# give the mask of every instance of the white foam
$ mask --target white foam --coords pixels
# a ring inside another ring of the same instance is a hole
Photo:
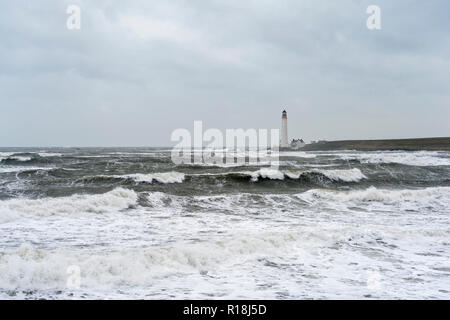
[[[35,220],[21,220],[0,230],[15,233],[15,237],[7,238],[10,248],[0,247],[0,297],[11,298],[6,291],[14,292],[14,299],[20,298],[23,291],[32,292],[27,298],[65,298],[67,294],[81,293],[87,298],[195,298],[274,299],[282,296],[293,299],[308,298],[364,298],[369,294],[376,298],[445,298],[446,293],[439,291],[448,285],[448,215],[443,207],[430,207],[436,202],[448,202],[450,188],[432,188],[416,190],[370,190],[348,191],[312,190],[298,195],[286,194],[226,194],[214,196],[177,196],[159,192],[149,193],[148,199],[155,207],[137,207],[132,214],[120,213],[116,215],[39,217]],[[77,266],[81,272],[81,289],[67,288],[68,266]],[[366,210],[354,209],[354,204],[367,204],[386,203],[396,212],[380,211],[373,214]],[[414,214],[404,210],[399,217],[397,203],[422,202],[424,210]],[[381,289],[377,292],[368,286],[368,270],[380,273]],[[328,204],[347,203],[347,210],[329,210]],[[309,200],[312,205],[305,204],[299,197]],[[53,239],[64,238],[60,243]]]
[[[3,158],[7,158],[16,153],[12,152],[0,152],[0,160],[5,159]]]
[[[311,171],[316,172],[318,172],[323,174],[330,179],[335,181],[354,182],[358,182],[364,179],[368,178],[362,173],[360,169],[356,168],[351,168],[353,169],[342,169],[330,170],[326,170],[316,169]]]
[[[317,155],[310,153],[299,151],[282,151],[281,153],[280,151],[280,156],[296,157],[303,158],[316,158],[317,156]]]
[[[57,215],[70,216],[88,213],[102,213],[124,209],[137,202],[137,195],[133,190],[117,188],[109,192],[103,194],[89,195],[78,194],[66,197],[34,199],[13,199],[0,201],[0,222],[5,222],[9,221],[13,218],[26,217],[34,217],[39,216],[43,217]]]
[[[0,161],[3,160],[9,159],[18,161],[27,162],[25,161],[30,161],[32,158],[28,156],[17,156],[13,154],[15,153],[4,153],[0,154]]]
[[[35,170],[51,170],[55,168],[51,167],[41,167],[23,166],[0,166],[0,173],[4,173],[19,172]]]
[[[279,170],[275,169],[267,168],[263,168],[255,172],[250,173],[251,179],[253,181],[257,181],[259,177],[260,178],[266,178],[274,180],[284,180],[284,173]]]
[[[160,183],[166,184],[173,183],[181,183],[183,182],[185,178],[185,174],[183,173],[173,171],[171,172],[158,173],[142,174],[132,174],[119,176],[115,176],[115,177],[126,178],[130,178],[136,181],[137,182],[143,182],[152,183],[153,181],[157,181]]]
[[[326,200],[331,200],[340,203],[347,203],[351,202],[356,203],[361,203],[378,202],[388,204],[392,204],[408,202],[420,202],[430,204],[434,201],[436,202],[443,201],[449,202],[450,191],[450,187],[432,187],[423,189],[399,190],[378,189],[374,187],[363,190],[343,191],[320,189],[314,189],[298,195],[302,199],[310,202],[314,202]]]
[[[62,155],[61,153],[57,153],[45,152],[39,152],[38,155],[42,157],[61,157]]]
[[[30,244],[22,244],[19,248],[0,252],[0,280],[1,288],[9,290],[24,289],[47,289],[56,288],[67,289],[68,266],[77,266],[81,272],[82,287],[91,289],[108,288],[124,285],[141,286],[152,281],[156,278],[174,273],[198,273],[203,270],[216,270],[249,260],[257,258],[262,255],[276,255],[288,253],[294,243],[301,241],[303,248],[318,246],[317,237],[300,232],[273,232],[268,231],[255,234],[246,234],[240,233],[206,242],[191,243],[180,241],[169,245],[156,247],[108,251],[82,251],[62,249],[54,250],[45,250],[39,249]]]
[[[358,160],[364,163],[372,163],[376,164],[385,163],[395,163],[414,166],[446,166],[450,165],[450,158],[441,157],[439,152],[420,151],[418,152],[387,152],[365,153],[348,153],[340,154],[339,157],[344,160]]]
[[[202,162],[202,163],[195,164],[197,163],[187,164],[183,164],[183,166],[196,166],[218,168],[226,168],[237,167],[253,165],[267,165],[267,163],[258,163],[254,164],[244,163],[224,163],[220,162],[212,163]]]
[[[243,174],[247,174],[251,176],[251,181],[256,181],[260,178],[266,178],[276,180],[284,180],[286,177],[290,179],[299,179],[303,174],[312,173],[318,173],[322,174],[328,178],[335,181],[354,182],[358,182],[362,180],[368,178],[358,168],[346,169],[327,170],[321,169],[315,169],[304,171],[287,170],[283,171],[275,169],[269,168],[264,168],[254,172],[242,172]]]

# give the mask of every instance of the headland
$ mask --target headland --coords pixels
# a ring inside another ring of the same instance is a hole
[[[450,150],[450,137],[437,137],[433,138],[425,138],[403,139],[368,140],[353,140],[331,141],[321,141],[305,145],[301,150],[308,151],[320,151],[343,150],[375,151],[377,150],[390,151],[398,150],[411,151],[418,151],[422,150],[429,151]]]

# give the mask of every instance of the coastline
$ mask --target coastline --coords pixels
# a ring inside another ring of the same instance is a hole
[[[312,144],[308,144],[299,150],[306,151],[319,151],[342,150],[373,151],[392,151],[396,150],[409,151],[446,151],[450,150],[450,137],[438,137],[434,138],[423,138],[401,139],[364,140],[351,140],[329,141],[321,142]]]

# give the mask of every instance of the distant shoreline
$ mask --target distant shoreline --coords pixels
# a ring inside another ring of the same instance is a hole
[[[404,139],[365,140],[353,140],[331,141],[327,141],[310,144],[299,150],[308,151],[320,151],[343,150],[374,151],[380,150],[381,151],[392,151],[396,150],[409,151],[434,151],[445,150],[450,151],[450,137],[440,137],[436,138],[426,138]]]

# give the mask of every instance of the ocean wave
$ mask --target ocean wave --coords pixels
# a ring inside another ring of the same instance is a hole
[[[88,176],[75,180],[78,182],[88,183],[105,182],[124,182],[131,181],[135,183],[148,183],[150,184],[156,182],[164,184],[177,183],[182,183],[185,178],[185,174],[180,172],[172,171],[170,172],[160,172],[144,174],[142,173],[119,175],[106,175]]]
[[[248,174],[251,178],[251,180],[255,182],[259,180],[258,179],[262,178],[263,179],[280,180],[284,180],[285,176],[285,175],[282,171],[275,169],[268,168],[264,168],[253,172],[244,173],[244,174]]]
[[[45,164],[53,162],[51,158],[56,156],[43,153],[38,153],[28,152],[26,153],[6,153],[0,154],[0,164],[5,165],[12,165],[35,164],[39,164],[41,163]]]
[[[34,199],[13,199],[0,201],[0,222],[4,223],[16,218],[23,217],[34,217],[39,216],[43,217],[57,215],[65,215],[69,216],[78,215],[86,213],[102,213],[123,210],[136,203],[138,196],[133,190],[117,188],[109,192],[102,194],[78,194],[65,197]]]
[[[31,161],[33,158],[30,156],[25,156],[13,155],[9,155],[11,156],[2,157],[0,158],[0,162],[3,163],[16,162],[14,161],[23,162]]]
[[[324,189],[313,189],[297,194],[254,194],[246,193],[205,196],[182,196],[159,192],[147,192],[140,196],[133,190],[118,188],[104,194],[74,195],[66,197],[34,199],[14,199],[0,201],[0,222],[4,223],[22,217],[30,218],[54,216],[75,216],[90,213],[96,214],[109,212],[114,213],[130,207],[150,207],[156,210],[161,210],[166,213],[168,208],[171,213],[202,212],[209,212],[213,211],[228,213],[257,214],[281,212],[294,208],[299,208],[306,204],[321,206],[331,205],[336,206],[371,205],[376,204],[387,205],[393,209],[404,209],[408,207],[417,209],[424,208],[430,210],[450,207],[450,187],[435,187],[422,189],[398,190],[378,189],[373,186],[367,189],[347,191]]]
[[[364,179],[368,179],[358,168],[348,169],[338,169],[334,170],[324,169],[296,170],[282,170],[271,168],[262,168],[255,171],[233,171],[213,173],[212,172],[192,173],[186,173],[175,171],[165,172],[139,173],[119,175],[105,175],[87,176],[77,179],[75,183],[87,183],[91,184],[100,183],[113,183],[127,185],[131,183],[146,183],[150,184],[157,183],[165,184],[182,183],[186,182],[190,183],[197,182],[202,178],[207,183],[217,184],[217,179],[240,182],[257,182],[261,180],[298,180],[307,181],[311,180],[319,183],[328,181],[333,182],[358,182]]]
[[[171,172],[156,173],[146,174],[131,174],[127,175],[115,176],[113,177],[122,178],[128,178],[132,179],[136,182],[142,182],[151,183],[154,181],[164,184],[175,183],[182,183],[185,178],[185,174],[183,173],[173,171]]]
[[[286,178],[293,179],[298,179],[306,177],[313,175],[317,175],[322,176],[328,179],[333,181],[352,182],[358,182],[362,180],[368,178],[358,168],[348,169],[325,170],[323,169],[313,169],[305,171],[285,170],[284,171],[280,170],[267,168],[264,168],[257,171],[244,173],[249,175],[252,181],[256,182],[260,179],[283,180]]]
[[[62,157],[62,154],[61,153],[45,152],[38,152],[37,154],[42,157]]]
[[[186,168],[197,168],[201,169],[208,168],[227,168],[248,167],[254,167],[265,166],[276,165],[280,163],[278,162],[260,161],[256,161],[254,162],[232,163],[196,163],[188,164],[190,163],[177,165],[177,167],[181,168],[185,167]]]
[[[327,208],[331,207],[344,210],[344,212],[351,212],[353,207],[365,207],[370,206],[385,210],[398,212],[409,212],[414,211],[422,213],[438,211],[450,213],[450,187],[435,187],[422,189],[398,190],[379,189],[371,187],[366,189],[347,191],[324,189],[313,189],[297,194],[253,194],[249,193],[225,194],[210,196],[180,196],[159,192],[151,192],[145,197],[146,202],[140,204],[167,213],[168,206],[171,213],[202,212],[220,212],[229,214],[250,215],[267,215],[291,213],[297,211],[301,212],[306,205],[312,206],[316,208]]]
[[[314,158],[318,157],[317,156],[316,154],[309,153],[301,151],[281,151],[279,154],[279,156],[284,157],[296,157],[309,159]]]
[[[207,272],[250,260],[268,256],[287,254],[294,249],[301,251],[318,246],[318,235],[304,232],[262,232],[254,234],[236,234],[205,242],[191,243],[179,241],[170,245],[136,249],[130,248],[114,251],[84,252],[64,249],[50,250],[39,249],[30,244],[23,244],[15,250],[1,250],[0,255],[0,282],[5,290],[47,289],[59,289],[67,290],[68,268],[72,266],[79,268],[82,288],[115,287],[125,285],[141,285],[149,282],[156,277],[177,273]]]
[[[350,182],[358,182],[364,179],[369,179],[358,168],[329,170],[323,169],[299,170],[282,170],[271,168],[263,168],[256,171],[235,171],[219,173],[209,173],[187,174],[188,177],[218,177],[242,180],[248,179],[248,181],[257,182],[260,180],[282,180],[289,179],[294,180],[314,178],[314,177],[323,178],[333,181]]]
[[[1,166],[0,169],[0,173],[5,173],[22,172],[26,172],[37,171],[42,170],[47,171],[55,169],[56,168],[50,167],[43,167],[23,166]]]
[[[374,164],[391,163],[401,164],[405,165],[414,166],[450,166],[450,158],[443,157],[442,158],[438,152],[426,151],[421,151],[417,152],[388,152],[366,153],[350,153],[340,154],[339,157],[344,160],[353,161],[358,161],[361,163],[370,163]]]
[[[235,215],[261,215],[265,214],[272,215],[276,213],[288,212],[286,209],[299,207],[305,204],[302,201],[290,194],[254,194],[248,193],[228,194],[224,194],[205,196],[183,196],[170,194],[162,192],[149,192],[145,197],[141,197],[139,204],[145,207],[150,207],[154,210],[164,214],[169,214],[201,213],[199,212],[208,213],[217,212]]]
[[[395,204],[411,202],[418,203],[432,204],[433,203],[443,205],[450,205],[450,187],[432,187],[423,189],[399,190],[378,189],[374,187],[363,190],[341,191],[322,189],[317,189],[309,190],[304,193],[296,195],[301,199],[311,203],[322,202],[320,201],[329,200],[338,203],[374,203]]]

